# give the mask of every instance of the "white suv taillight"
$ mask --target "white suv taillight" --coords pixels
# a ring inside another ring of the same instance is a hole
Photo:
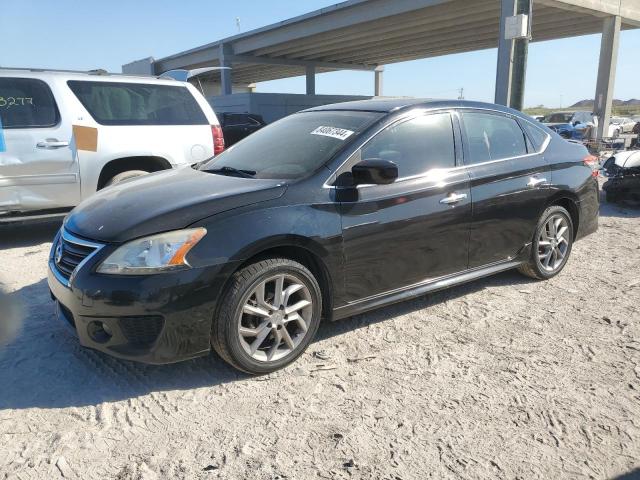
[[[223,152],[225,148],[225,144],[222,129],[219,125],[212,125],[211,128],[213,140],[214,151],[214,155],[217,155]]]

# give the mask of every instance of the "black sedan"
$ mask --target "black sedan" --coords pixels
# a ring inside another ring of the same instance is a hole
[[[256,375],[272,371],[293,362],[311,342],[322,319],[334,320],[512,268],[539,280],[559,274],[568,261],[574,241],[598,229],[598,186],[587,150],[513,110],[490,104],[456,101],[427,101],[402,99],[346,103],[315,108],[288,117],[262,129],[215,158],[194,167],[152,174],[103,190],[77,207],[67,218],[53,245],[49,261],[49,284],[59,315],[73,327],[81,344],[118,357],[152,363],[173,362],[207,354],[212,347],[233,366]]]

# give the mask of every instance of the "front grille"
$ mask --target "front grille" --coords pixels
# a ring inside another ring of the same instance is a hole
[[[68,282],[75,270],[86,260],[92,255],[97,252],[101,245],[75,237],[62,229],[58,241],[54,246],[52,250],[52,257],[53,263],[58,274]]]
[[[148,346],[155,342],[160,334],[164,325],[164,319],[160,316],[143,316],[141,317],[123,317],[119,319],[120,328],[123,334],[131,344],[138,346]]]

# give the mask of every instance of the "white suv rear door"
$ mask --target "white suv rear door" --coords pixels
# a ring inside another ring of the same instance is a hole
[[[182,82],[133,82],[125,79],[95,80],[73,80],[66,83],[90,116],[81,123],[98,129],[98,152],[79,150],[80,165],[83,181],[82,191],[83,198],[95,192],[100,169],[92,170],[94,165],[102,166],[112,160],[127,157],[159,157],[165,159],[173,166],[188,165],[213,156],[213,138],[211,120],[191,91],[194,87]]]

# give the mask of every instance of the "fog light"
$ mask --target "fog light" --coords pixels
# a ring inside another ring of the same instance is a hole
[[[99,343],[105,343],[111,339],[113,332],[107,324],[100,321],[93,321],[88,324],[87,329],[89,335],[91,339]]]

